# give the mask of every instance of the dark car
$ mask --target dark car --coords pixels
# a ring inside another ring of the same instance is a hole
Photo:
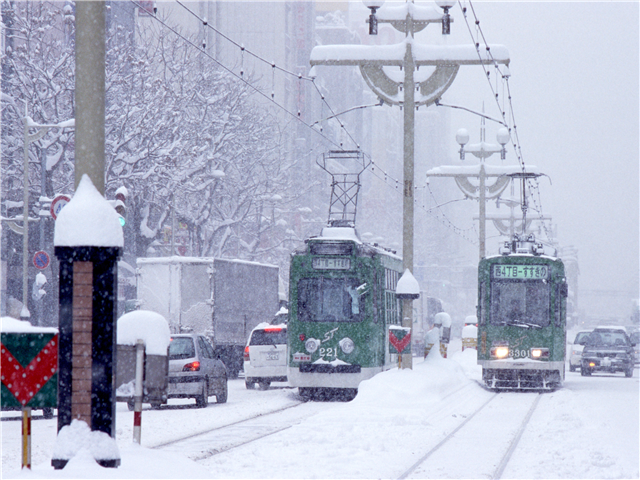
[[[590,334],[582,353],[581,368],[581,375],[588,376],[595,372],[606,372],[611,373],[620,372],[624,372],[626,377],[632,377],[634,370],[634,346],[631,341],[625,330],[613,327],[609,328],[603,327],[598,327]]]
[[[632,331],[634,332],[630,332],[630,339],[632,343],[633,345],[634,343],[635,361],[635,365],[640,364],[640,332],[636,331]]]

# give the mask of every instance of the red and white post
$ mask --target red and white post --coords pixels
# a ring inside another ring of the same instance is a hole
[[[141,416],[143,393],[144,356],[145,352],[145,346],[143,340],[138,339],[136,343],[136,373],[135,382],[134,403],[135,401],[134,412],[133,441],[139,445],[141,442]]]

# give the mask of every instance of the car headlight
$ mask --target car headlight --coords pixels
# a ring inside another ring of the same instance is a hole
[[[309,353],[313,353],[318,349],[319,345],[319,341],[313,338],[311,338],[305,341],[305,348]]]
[[[505,358],[509,356],[509,347],[507,346],[497,346],[491,348],[491,356],[500,359]]]
[[[549,357],[549,349],[547,348],[531,348],[530,353],[530,357],[534,359],[548,359]]]
[[[346,337],[341,340],[340,339],[339,345],[342,350],[345,354],[349,354],[352,353],[355,348],[355,344],[354,343],[350,338]]]

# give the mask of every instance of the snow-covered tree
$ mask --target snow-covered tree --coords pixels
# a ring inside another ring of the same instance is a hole
[[[21,199],[23,188],[23,168],[24,122],[25,113],[38,124],[57,124],[73,117],[74,74],[73,22],[62,8],[45,2],[15,2],[6,0],[1,3],[5,46],[2,58],[2,159],[3,199]],[[44,138],[32,144],[30,150],[30,188],[32,197],[37,199],[40,193],[41,162],[46,162],[46,191],[49,196],[59,192],[70,192],[72,188],[73,156],[73,131],[52,128]]]
[[[137,254],[144,255],[148,247],[159,240],[163,228],[171,225],[171,209],[175,208],[175,223],[187,225],[194,255],[261,259],[260,248],[264,234],[277,235],[263,219],[264,203],[288,188],[290,172],[277,119],[255,101],[253,88],[218,68],[196,48],[172,32],[153,25],[141,28],[137,42],[121,41],[117,31],[110,34],[108,48],[106,138],[108,191],[124,184],[132,195],[133,222],[138,235]]]

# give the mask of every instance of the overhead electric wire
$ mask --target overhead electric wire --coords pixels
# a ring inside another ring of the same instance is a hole
[[[337,117],[337,115],[333,110],[324,97],[315,83],[314,78],[305,76],[300,73],[295,73],[278,66],[274,61],[269,61],[235,41],[211,25],[208,21],[201,17],[190,9],[179,0],[175,1],[189,13],[201,22],[205,27],[210,29],[240,49],[258,60],[271,67],[273,72],[277,70],[294,77],[299,80],[310,81],[316,89],[322,100],[327,106],[333,117]],[[340,126],[358,149],[361,148],[359,144],[353,137],[341,121],[338,120]],[[300,119],[298,115],[288,111],[286,108],[277,104],[283,109],[300,120],[308,127],[315,131],[313,127]]]
[[[478,32],[481,37],[492,63],[498,72],[500,72],[503,83],[503,91],[506,86],[509,109],[510,121],[507,119],[505,109],[500,106],[499,97],[490,80],[490,73],[485,66],[486,64],[479,52],[480,44],[474,37],[466,14],[468,10],[462,4],[462,0],[459,0],[459,4],[462,11],[467,28],[476,48],[480,62],[499,110],[503,119],[504,124],[509,129],[510,138],[513,129],[512,145],[523,174],[526,173],[526,166],[524,162],[521,145],[517,128],[509,80],[510,75],[500,70],[500,66],[493,56],[477,15],[475,9],[471,0],[467,0],[475,20],[475,25]],[[542,208],[539,187],[533,184],[531,179],[525,179],[529,186],[530,192],[535,189],[538,193],[538,206],[532,193],[530,196],[535,206],[533,210],[538,212],[542,217]],[[548,240],[552,242],[552,237],[547,228],[546,224],[541,217],[540,220]],[[526,198],[523,198],[523,215],[526,215]]]
[[[230,68],[225,65],[210,54],[204,49],[200,47],[165,22],[156,15],[150,16],[199,52],[203,54],[234,77],[279,108],[326,140],[329,143],[341,149],[343,148],[340,144],[309,125],[295,113],[288,110],[285,106],[281,105],[267,94],[253,84],[237,74]],[[135,0],[130,1],[139,8],[144,8]]]
[[[149,12],[151,17],[184,41],[211,60],[231,75],[279,108],[331,144],[344,151],[343,144],[325,135],[322,130],[318,131],[315,127],[319,122],[331,119],[335,119],[348,137],[358,149],[362,149],[359,144],[347,129],[343,122],[335,117],[347,112],[336,113],[320,90],[313,77],[308,77],[301,74],[292,72],[279,66],[274,62],[265,59],[237,42],[214,27],[206,20],[195,13],[180,1],[176,0],[179,5],[196,18],[206,27],[210,29],[241,50],[242,54],[246,53],[258,60],[268,65],[273,69],[295,77],[301,81],[310,81],[320,98],[331,114],[328,118],[310,124],[301,119],[299,113],[292,112],[279,103],[275,99],[244,78],[243,72],[239,75],[227,66],[207,52],[205,48],[202,48],[161,19],[154,13]],[[382,169],[374,162],[370,154],[363,152],[364,156],[370,160],[370,165],[368,169],[375,176],[380,179],[390,188],[402,195],[397,186],[400,182]],[[464,230],[457,227],[441,213],[446,222],[430,211],[425,211],[438,220],[446,227],[472,243],[475,243],[464,234]],[[385,178],[383,180],[375,171],[376,167],[384,173]],[[396,183],[396,189],[387,183],[387,177]],[[381,104],[354,107],[350,110],[374,106],[380,106]],[[136,0],[129,0],[138,7],[144,9]],[[418,204],[418,208],[426,209]]]

